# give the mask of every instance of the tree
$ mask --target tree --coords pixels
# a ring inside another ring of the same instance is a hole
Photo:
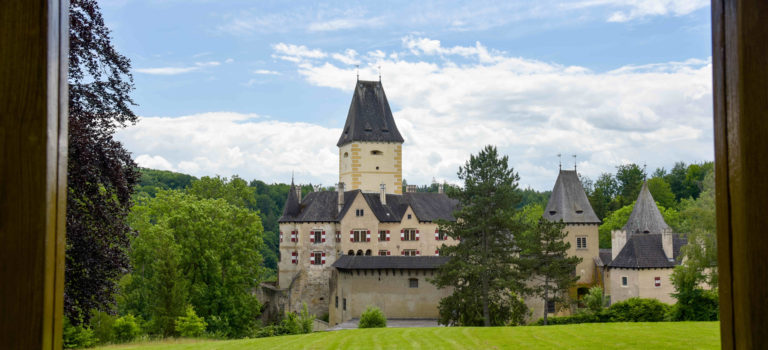
[[[647,181],[648,188],[654,199],[660,205],[666,208],[672,208],[676,206],[675,196],[671,189],[670,185],[661,177],[654,177]]]
[[[139,175],[129,153],[113,137],[116,128],[135,123],[137,119],[129,107],[134,104],[130,96],[133,86],[129,60],[116,51],[110,41],[110,31],[105,25],[96,0],[71,0],[69,15],[69,115],[68,188],[66,222],[67,235],[65,271],[64,312],[73,323],[86,322],[90,316],[90,309],[112,310],[118,277],[129,271],[130,267],[126,253],[131,232],[126,220],[132,204],[131,199]]]
[[[561,221],[557,222],[541,219],[537,224],[523,234],[518,236],[516,243],[520,250],[518,264],[527,278],[531,282],[527,288],[527,294],[542,298],[545,302],[562,303],[566,301],[566,292],[579,278],[574,272],[577,266],[583,259],[576,256],[568,256],[569,243],[564,241],[568,233],[565,229],[565,224]],[[547,325],[547,312],[544,312],[543,324]]]
[[[211,332],[230,337],[241,337],[251,334],[255,327],[260,306],[255,296],[250,293],[261,280],[264,272],[261,266],[262,228],[258,215],[252,211],[232,205],[222,199],[204,199],[178,191],[160,191],[155,198],[144,197],[136,206],[131,216],[131,224],[139,233],[132,245],[133,249],[131,256],[135,269],[126,282],[124,306],[125,311],[148,316],[155,322],[172,314],[163,314],[155,301],[175,294],[174,285],[186,285],[188,298],[181,305],[191,304],[199,315],[205,319]],[[178,275],[184,284],[162,281]],[[173,306],[175,318],[182,315],[185,309]],[[157,244],[173,247],[165,257],[165,248],[159,248]],[[172,257],[178,257],[178,262],[173,262]]]
[[[522,225],[513,219],[516,207],[520,200],[517,184],[519,177],[508,164],[508,156],[499,156],[495,147],[487,146],[477,154],[473,156],[458,170],[458,177],[464,181],[464,187],[450,191],[449,195],[458,200],[461,208],[454,213],[455,221],[438,221],[439,226],[450,237],[462,240],[456,246],[442,246],[440,254],[452,258],[439,268],[433,281],[438,288],[453,287],[454,293],[440,301],[440,323],[450,325],[477,326],[504,325],[511,321],[517,321],[524,307],[517,293],[524,289],[524,281],[515,265],[514,235],[522,230]]]
[[[621,197],[620,204],[622,206],[632,203],[636,199],[646,176],[645,171],[636,164],[632,163],[628,164],[617,166],[616,180],[618,181],[618,193]]]
[[[710,170],[703,182],[703,190],[700,196],[696,200],[684,199],[681,203],[681,210],[680,214],[682,231],[687,233],[689,244],[681,248],[684,259],[683,267],[696,271],[702,277],[695,282],[706,282],[712,289],[717,289],[718,283],[717,246],[714,177],[714,171]]]
[[[598,179],[594,183],[592,192],[589,196],[589,199],[594,210],[599,219],[603,219],[616,209],[615,207],[614,198],[617,196],[619,188],[617,181],[610,173],[602,173]]]

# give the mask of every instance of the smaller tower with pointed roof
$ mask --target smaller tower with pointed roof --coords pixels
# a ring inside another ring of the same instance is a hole
[[[359,80],[356,84],[346,121],[337,145],[339,149],[339,181],[345,184],[345,190],[361,190],[368,193],[379,193],[382,183],[387,194],[402,194],[402,145],[404,140],[398,130],[382,85],[380,81],[365,81]]]
[[[629,218],[621,230],[614,230],[611,234],[611,255],[610,260],[606,261],[610,276],[610,286],[611,302],[617,302],[634,297],[655,298],[663,302],[670,303],[675,302],[671,295],[674,290],[670,282],[670,276],[675,266],[679,264],[678,258],[681,247],[688,242],[675,234],[665,221],[650,192],[647,183],[644,182]]]

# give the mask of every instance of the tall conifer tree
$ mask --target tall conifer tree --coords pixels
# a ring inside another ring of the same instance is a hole
[[[453,287],[454,293],[440,302],[440,322],[449,325],[476,326],[498,326],[522,321],[525,307],[518,295],[524,287],[518,271],[514,266],[515,260],[513,236],[521,230],[522,224],[513,218],[517,206],[521,199],[517,188],[518,176],[508,164],[508,156],[499,156],[495,147],[487,146],[478,154],[473,156],[459,169],[458,176],[464,183],[463,188],[449,190],[448,195],[459,200],[460,208],[455,214],[456,222],[440,221],[439,225],[449,237],[462,240],[458,245],[441,247],[441,255],[452,258],[439,269],[434,281],[438,288]]]

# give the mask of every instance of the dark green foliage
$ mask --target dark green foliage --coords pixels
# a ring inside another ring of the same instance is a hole
[[[151,196],[154,197],[159,190],[180,190],[189,187],[193,181],[198,179],[190,175],[170,171],[149,169],[147,168],[140,168],[141,177],[136,189],[136,193],[146,193]]]
[[[516,244],[520,251],[517,265],[529,282],[525,289],[526,294],[557,303],[565,303],[567,290],[580,278],[574,274],[577,265],[581,262],[582,258],[568,255],[569,243],[564,241],[567,233],[564,229],[566,224],[561,221],[555,222],[541,219],[522,234],[517,236]],[[544,318],[544,325],[548,321],[546,312]]]
[[[669,309],[669,319],[672,321],[715,321],[719,319],[719,297],[716,291],[706,290],[699,288],[688,288],[677,291],[674,295],[678,302]]]
[[[524,280],[515,265],[514,235],[522,231],[522,223],[513,219],[521,197],[517,188],[518,176],[508,164],[508,157],[499,155],[495,147],[487,145],[478,155],[474,155],[459,169],[458,178],[464,181],[464,187],[449,191],[448,195],[460,201],[461,209],[454,213],[456,221],[439,221],[440,228],[454,239],[461,238],[460,244],[453,246],[442,246],[439,255],[451,257],[450,261],[438,269],[433,282],[438,288],[453,287],[453,294],[440,302],[440,323],[448,325],[477,326],[504,325],[517,318],[516,312],[519,299],[511,296],[510,292],[523,291]]]
[[[126,220],[132,204],[131,199],[139,175],[130,154],[113,138],[116,128],[135,123],[137,118],[129,107],[134,104],[130,96],[133,86],[129,60],[116,51],[110,41],[110,32],[105,24],[96,0],[71,0],[69,15],[69,99],[68,150],[66,224],[67,235],[64,288],[64,312],[74,325],[88,321],[91,309],[108,310],[113,308],[118,277],[130,269],[126,252],[131,232]]]
[[[116,319],[113,325],[114,339],[118,342],[129,342],[135,340],[141,333],[141,329],[136,318],[131,314],[129,314]]]
[[[561,316],[549,317],[545,324],[543,318],[538,320],[531,325],[539,326],[546,325],[562,325],[569,324],[592,323],[599,323],[610,322],[611,314],[609,311],[605,310],[595,313],[580,313],[569,316]]]
[[[661,206],[667,208],[672,208],[676,207],[677,202],[676,202],[674,193],[671,190],[669,183],[667,183],[665,179],[661,177],[654,177],[647,181],[649,191],[656,202]]]
[[[207,324],[203,318],[198,316],[191,305],[188,305],[184,316],[179,316],[175,321],[175,331],[183,337],[199,337],[204,335]]]
[[[255,328],[260,305],[251,291],[260,282],[263,275],[260,256],[262,228],[258,215],[252,211],[232,205],[223,199],[204,199],[177,191],[160,191],[155,198],[143,197],[135,207],[131,217],[132,226],[140,233],[132,243],[131,259],[135,268],[134,273],[125,278],[121,312],[133,312],[148,318],[154,325],[153,331],[166,334],[176,318],[184,314],[184,305],[191,304],[199,315],[206,319],[210,333],[228,337],[242,337],[251,334]]]
[[[636,298],[632,298],[612,304],[609,309],[610,313],[611,322],[657,322],[664,321],[670,306],[661,302],[656,299]]]
[[[380,308],[373,306],[368,306],[365,311],[361,315],[360,320],[357,328],[381,328],[386,327],[387,322],[386,318]]]
[[[91,328],[85,326],[81,323],[74,325],[70,322],[68,317],[65,316],[63,320],[63,348],[68,349],[90,348],[95,346],[99,341],[94,332]]]
[[[590,202],[598,218],[602,220],[619,207],[618,202],[614,200],[618,193],[618,184],[615,178],[610,173],[602,173],[598,179],[594,183],[592,192],[589,195]]]
[[[636,199],[642,186],[643,181],[646,177],[645,170],[636,164],[632,163],[618,166],[617,167],[616,179],[618,183],[618,194],[620,197],[619,204],[623,206],[633,203]]]
[[[311,333],[313,328],[313,322],[314,316],[309,314],[306,304],[303,304],[303,306],[301,314],[296,314],[292,312],[286,312],[278,327],[271,330],[267,330],[268,333],[274,331],[274,335],[291,334],[289,335]]]
[[[551,191],[538,192],[530,187],[519,191],[521,199],[520,203],[518,205],[517,209],[520,209],[531,204],[540,205],[542,208],[546,206],[548,201],[551,194]]]

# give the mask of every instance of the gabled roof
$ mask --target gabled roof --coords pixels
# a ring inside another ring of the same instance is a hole
[[[457,208],[459,202],[443,194],[431,193],[408,193],[404,195],[386,194],[386,205],[381,203],[379,194],[373,193],[364,193],[358,190],[344,192],[344,206],[338,211],[338,193],[334,191],[322,191],[309,193],[298,205],[298,198],[291,199],[291,193],[279,222],[337,222],[345,216],[357,196],[362,195],[370,209],[380,222],[400,222],[410,206],[419,221],[433,221],[438,219],[455,220],[452,215]]]
[[[629,218],[623,229],[628,235],[639,234],[660,234],[665,230],[671,229],[664,220],[649,190],[646,182],[644,182]]]
[[[661,234],[637,234],[629,237],[627,242],[615,259],[607,265],[612,268],[670,268],[679,264],[678,257],[680,253],[680,248],[688,242],[685,238],[673,236],[673,261],[668,260],[664,252]]]
[[[334,262],[332,266],[340,270],[378,269],[435,269],[444,264],[450,259],[449,257],[429,256],[363,256],[343,255]]]
[[[599,249],[599,259],[603,266],[606,266],[610,264],[612,260],[611,258],[612,252],[613,251],[610,248],[606,249]]]
[[[543,214],[543,218],[552,221],[558,221],[562,220],[566,223],[599,224],[600,221],[591,206],[575,170],[560,170],[558,177],[547,205]]]
[[[345,125],[337,145],[339,147],[354,141],[388,142],[403,143],[404,141],[397,128],[381,82],[375,81],[357,81]]]

